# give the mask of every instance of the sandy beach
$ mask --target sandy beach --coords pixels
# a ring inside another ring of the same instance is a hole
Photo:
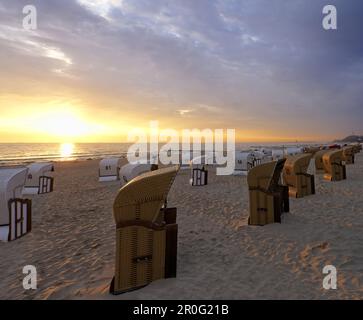
[[[284,215],[282,223],[259,227],[247,225],[249,210],[247,181],[245,176],[216,176],[213,169],[209,176],[209,185],[202,187],[190,187],[189,182],[189,170],[180,171],[169,194],[169,206],[176,206],[178,210],[179,237],[178,242],[178,274],[176,279],[159,280],[140,290],[116,296],[108,293],[110,282],[113,276],[115,251],[115,228],[112,212],[113,201],[119,188],[119,183],[98,183],[98,160],[55,163],[55,189],[53,193],[31,197],[33,201],[33,228],[31,233],[18,240],[8,243],[0,242],[0,299],[363,299],[363,153],[356,155],[356,164],[347,166],[347,180],[339,182],[326,182],[320,176],[316,176],[316,195],[290,201],[290,213]],[[22,268],[26,265],[35,265],[38,272],[38,289],[25,291],[22,286]],[[325,290],[322,285],[323,277],[322,268],[331,263],[338,271],[338,290]]]

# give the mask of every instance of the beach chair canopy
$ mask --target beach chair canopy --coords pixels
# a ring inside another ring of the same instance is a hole
[[[179,169],[178,165],[148,172],[140,175],[129,182],[120,189],[115,199],[113,207],[114,209],[114,218],[117,224],[123,221],[130,221],[139,219],[146,221],[155,222],[159,214],[161,208],[165,202],[169,191]]]
[[[326,149],[318,151],[317,151],[314,156],[315,162],[315,166],[317,170],[323,170],[324,166],[323,165],[323,155],[330,151],[328,150],[330,149]]]
[[[136,177],[142,174],[147,172],[152,171],[154,165],[150,164],[133,164],[129,163],[124,165],[123,165],[120,170],[120,174],[119,175],[121,180],[124,184],[130,181]]]
[[[273,161],[272,156],[263,152],[259,150],[255,150],[254,152],[253,150],[253,155],[255,159],[255,165],[265,163]]]
[[[270,190],[274,190],[278,186],[285,161],[285,159],[282,160],[274,161],[262,164],[251,169],[248,174],[247,178],[248,184],[250,189],[260,189],[265,191]]]
[[[28,170],[27,179],[26,177],[25,187],[39,187],[39,185],[40,177],[45,176],[50,176],[50,172],[54,171],[54,167],[52,163],[34,163],[27,166]]]
[[[100,161],[99,168],[99,174],[100,180],[105,180],[106,182],[109,177],[112,180],[118,180],[119,176],[119,172],[121,165],[122,159],[118,157],[111,157],[109,158],[105,158]]]
[[[320,151],[320,147],[318,146],[306,146],[308,147],[304,147],[303,150],[304,153],[309,153],[313,155],[315,155],[316,152]]]
[[[288,156],[285,163],[284,168],[286,173],[289,174],[306,174],[313,154],[309,154],[305,153],[304,154],[300,154],[292,156]]]
[[[0,170],[0,225],[9,225],[9,210],[8,206],[9,200],[22,197],[22,191],[26,178],[28,172],[28,168],[5,168]]]
[[[272,149],[272,155],[271,155],[273,160],[277,160],[284,159],[285,157],[285,153],[283,149]]]
[[[351,145],[352,148],[354,153],[358,153],[360,152],[362,148],[361,144],[355,144]]]
[[[287,147],[285,151],[285,155],[289,156],[294,155],[300,154],[304,152],[304,148],[300,147]]]
[[[323,161],[325,169],[330,172],[331,170],[332,172],[332,165],[341,165],[343,160],[343,150],[341,149],[337,149],[329,151],[323,155]]]
[[[261,152],[265,155],[273,157],[272,156],[272,149],[262,148],[258,149],[257,151]]]
[[[235,159],[235,170],[243,170],[247,171],[248,170],[254,166],[255,158],[255,152],[251,151],[239,151],[241,152],[236,152]]]
[[[354,146],[345,146],[344,148],[343,146],[342,152],[343,150],[343,155],[346,156],[350,156],[354,155]]]

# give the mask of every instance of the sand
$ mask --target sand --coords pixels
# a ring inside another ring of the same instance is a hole
[[[317,195],[299,199],[290,199],[291,212],[284,215],[282,223],[259,227],[247,225],[249,209],[246,177],[221,176],[209,175],[209,185],[202,187],[192,187],[188,184],[189,171],[180,172],[169,194],[169,206],[176,206],[178,210],[179,237],[178,250],[178,275],[176,279],[159,280],[140,290],[117,296],[109,295],[108,288],[114,272],[115,229],[112,213],[112,204],[119,187],[117,183],[98,183],[98,160],[55,163],[55,191],[50,194],[33,196],[33,231],[21,239],[8,243],[0,242],[0,299],[363,299],[363,154],[358,154],[356,164],[347,167],[348,180],[339,182],[324,182],[321,176],[316,177]],[[38,289],[25,291],[22,286],[22,268],[26,265],[35,265],[38,272]],[[338,289],[326,291],[321,284],[325,276],[322,272],[323,266],[333,264],[338,270]]]

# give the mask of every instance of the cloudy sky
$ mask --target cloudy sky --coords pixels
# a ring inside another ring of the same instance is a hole
[[[96,142],[122,142],[132,127],[148,127],[150,120],[158,120],[161,128],[236,128],[238,140],[250,141],[289,140],[323,140],[346,136],[353,132],[363,134],[363,1],[351,0],[80,0],[0,0],[0,142],[57,141],[68,140]],[[337,6],[338,30],[325,31],[322,27],[322,8],[329,3]],[[23,30],[23,6],[33,4],[37,10],[37,30]]]

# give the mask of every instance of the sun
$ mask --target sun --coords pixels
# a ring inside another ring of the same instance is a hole
[[[72,156],[74,149],[74,144],[72,143],[62,143],[60,146],[60,154],[62,158],[68,158]]]

